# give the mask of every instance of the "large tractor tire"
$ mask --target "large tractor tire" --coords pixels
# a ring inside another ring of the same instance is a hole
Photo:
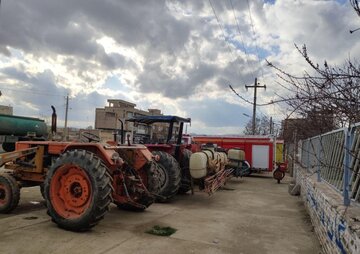
[[[45,194],[45,198],[47,205],[48,213],[56,224],[63,229],[74,231],[85,231],[96,225],[104,216],[108,210],[109,205],[112,201],[112,181],[107,168],[97,156],[92,153],[85,150],[70,150],[61,155],[50,168],[44,183]]]
[[[181,183],[178,193],[182,194],[187,193],[190,189],[191,191],[191,178],[189,166],[190,161],[190,157],[192,153],[190,150],[186,149],[184,149],[183,152],[183,156],[181,162],[180,160],[181,172]]]
[[[0,173],[0,213],[9,213],[16,208],[19,202],[20,198],[20,189],[14,177],[6,173],[2,173],[1,175]]]
[[[159,151],[152,151],[153,155],[159,156],[158,166],[157,170],[158,176],[160,182],[160,186],[157,193],[154,194],[160,195],[156,199],[157,202],[167,202],[176,195],[180,186],[181,176],[181,170],[179,165],[175,158],[169,154],[165,152]]]

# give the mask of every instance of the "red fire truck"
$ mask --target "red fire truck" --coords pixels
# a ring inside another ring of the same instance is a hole
[[[276,163],[282,163],[283,141],[274,139],[276,138],[269,136],[246,135],[242,136],[191,136],[191,142],[201,144],[216,144],[217,146],[227,150],[231,148],[238,148],[245,151],[245,157],[248,163],[250,164],[252,172],[257,171],[267,171],[271,172],[275,169]]]

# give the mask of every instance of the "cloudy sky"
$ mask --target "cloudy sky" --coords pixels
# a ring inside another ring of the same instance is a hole
[[[325,59],[331,64],[342,64],[347,58],[360,58],[360,34],[350,34],[348,30],[360,27],[360,21],[347,0],[197,0],[178,1],[142,0],[2,0],[0,10],[0,89],[2,93],[0,104],[14,106],[14,114],[39,117],[48,119],[51,114],[50,104],[57,108],[60,125],[64,119],[65,95],[70,95],[69,126],[80,127],[94,126],[95,107],[104,107],[108,98],[122,99],[135,103],[140,109],[159,108],[166,114],[174,114],[192,118],[191,132],[210,134],[241,133],[248,119],[244,114],[252,115],[252,106],[238,98],[228,87],[229,83],[244,97],[252,100],[253,90],[246,91],[245,85],[252,85],[256,76],[261,84],[267,84],[267,90],[259,90],[258,103],[265,103],[288,91],[276,85],[276,74],[265,65],[265,58],[288,71],[299,74],[307,68],[293,44],[307,44],[310,55],[321,64]],[[258,108],[258,115],[273,116],[278,122],[286,116],[286,108],[283,104]]]

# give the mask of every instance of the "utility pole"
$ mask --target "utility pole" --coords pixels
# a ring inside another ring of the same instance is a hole
[[[255,78],[254,86],[246,85],[245,86],[247,91],[248,89],[249,88],[254,88],[254,93],[253,110],[252,131],[253,135],[255,135],[256,125],[256,110],[257,92],[257,88],[264,88],[266,91],[266,85],[264,85],[260,86],[257,82],[257,78]]]
[[[64,141],[67,141],[68,136],[68,132],[67,125],[68,117],[69,101],[69,97],[67,94],[66,101],[65,117],[64,135]]]
[[[270,117],[270,122],[269,133],[270,135],[273,134],[273,124],[272,117]]]

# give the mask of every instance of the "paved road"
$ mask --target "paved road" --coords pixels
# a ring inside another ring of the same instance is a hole
[[[287,179],[281,184],[277,184],[270,176],[263,175],[230,180],[225,189],[219,191],[211,197],[197,191],[194,196],[188,195],[177,196],[175,200],[169,204],[154,204],[143,213],[136,213],[119,210],[113,205],[103,221],[90,232],[82,233],[75,233],[61,230],[51,221],[47,215],[38,187],[21,189],[22,198],[18,208],[11,215],[0,215],[0,253],[60,253],[77,253],[81,254],[100,253],[112,254],[119,253],[144,253],[148,254],[171,253],[274,253],[278,254],[305,253],[319,253],[320,248],[309,219],[299,198],[288,195],[287,190]],[[143,232],[155,225],[170,226],[177,229],[176,233],[169,237],[152,236]]]

